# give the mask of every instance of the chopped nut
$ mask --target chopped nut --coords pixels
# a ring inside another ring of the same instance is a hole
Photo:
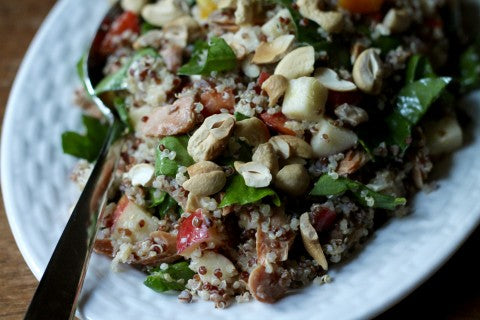
[[[129,11],[133,12],[137,14],[141,12],[142,7],[147,3],[147,0],[121,0],[121,6],[124,11]]]
[[[432,121],[425,123],[425,134],[427,147],[432,155],[438,155],[444,153],[449,153],[462,146],[463,138],[462,130],[456,118],[451,115],[434,122]]]
[[[201,35],[201,29],[198,23],[194,18],[189,15],[184,15],[170,21],[164,25],[164,29],[169,29],[169,28],[181,26],[186,27],[188,35],[188,40],[191,41],[197,38]]]
[[[380,93],[382,86],[383,81],[382,76],[382,63],[376,49],[367,49],[360,54],[354,64],[353,71],[352,75],[355,83],[358,87],[362,91],[369,94],[376,95]]]
[[[277,12],[277,14],[264,24],[261,28],[262,32],[271,40],[272,40],[282,35],[288,34],[295,31],[295,25],[292,17],[288,9],[284,8]],[[288,23],[282,23],[282,21],[286,21]]]
[[[186,204],[184,210],[186,212],[195,212],[196,210],[201,208],[201,206],[200,201],[201,197],[192,193],[189,193],[187,199]]]
[[[368,121],[369,118],[367,113],[364,109],[351,105],[345,103],[335,108],[334,112],[338,117],[341,120],[353,126],[357,126],[361,123]]]
[[[296,49],[287,54],[278,64],[275,69],[274,74],[279,74],[283,76],[288,79],[295,79],[304,76],[308,76],[314,71],[315,53],[313,46],[305,46]]]
[[[154,26],[161,27],[173,20],[178,18],[186,14],[180,6],[179,6],[177,1],[173,0],[162,0],[152,4],[148,4],[144,6],[141,12],[143,19]]]
[[[241,65],[243,73],[248,77],[251,78],[256,78],[259,76],[260,72],[260,67],[257,65],[250,62],[249,59],[245,59],[242,63]]]
[[[278,37],[271,42],[263,42],[258,46],[252,59],[252,63],[261,64],[274,63],[278,61],[285,55],[292,45],[296,36],[290,35],[283,35]]]
[[[251,1],[249,0],[237,0],[237,4],[236,9],[234,14],[235,16],[235,24],[237,25],[241,25],[248,24],[252,22],[254,13]]]
[[[310,178],[307,171],[303,165],[297,164],[290,164],[285,166],[279,171],[275,177],[275,186],[279,189],[293,196],[297,196],[302,195],[307,191],[310,182]]]
[[[288,80],[284,76],[280,75],[272,75],[263,83],[261,88],[268,94],[269,98],[269,106],[271,107],[277,104],[278,100],[283,96],[288,87]]]
[[[132,167],[128,172],[128,176],[130,177],[132,185],[135,186],[146,186],[151,182],[154,175],[154,171],[155,171],[154,167],[150,164],[144,163],[140,163],[142,164],[137,164]]]
[[[295,136],[285,135],[278,135],[270,138],[269,143],[273,145],[271,146],[286,159],[292,156],[297,156],[302,158],[309,159],[313,157],[313,151],[311,146],[307,142],[302,139]]]
[[[264,164],[252,161],[247,163],[235,162],[234,165],[237,171],[241,174],[244,179],[247,186],[258,188],[265,187],[269,185],[272,180],[272,176],[268,168]]]
[[[187,148],[188,152],[196,162],[204,160],[211,160],[218,156],[224,150],[228,143],[228,139],[232,132],[234,127],[235,121],[233,115],[221,113],[213,115],[205,119],[201,126],[198,128],[189,140]]]
[[[235,128],[234,135],[239,138],[243,139],[250,145],[255,147],[259,145],[268,141],[270,137],[270,134],[268,129],[264,122],[259,119],[255,117],[251,117],[237,122]]]
[[[263,143],[258,146],[252,156],[252,161],[260,163],[266,166],[270,171],[272,175],[276,175],[279,169],[278,159],[274,149],[271,144],[267,143]]]
[[[396,9],[392,8],[386,14],[382,24],[390,33],[400,33],[408,29],[411,23],[411,16],[406,9]]]
[[[357,42],[355,42],[351,49],[350,55],[351,54],[350,60],[352,64],[353,65],[358,57],[366,48],[363,43]]]
[[[344,176],[351,174],[355,172],[363,166],[368,160],[368,156],[364,152],[351,150],[345,155],[345,158],[341,160],[338,166],[337,171],[338,174]]]
[[[195,175],[183,183],[182,187],[188,191],[198,196],[208,196],[214,194],[218,192],[225,186],[226,180],[226,174],[222,171],[210,171],[212,172],[203,173]]]
[[[222,171],[221,167],[215,163],[210,161],[201,161],[192,165],[187,168],[187,171],[190,177],[192,177],[199,174],[206,173],[214,171]]]
[[[338,75],[334,70],[327,68],[322,67],[316,69],[314,75],[317,80],[325,87],[331,90],[340,92],[353,91],[357,89],[356,85],[350,81],[340,79]]]
[[[310,222],[308,213],[303,213],[300,218],[300,229],[302,238],[305,248],[310,255],[315,259],[324,270],[328,270],[328,263],[326,259],[321,246],[319,242],[318,236],[316,231]]]
[[[299,0],[295,3],[298,5],[299,11],[302,16],[306,18],[314,21],[320,25],[324,30],[330,33],[335,33],[341,31],[343,27],[343,13],[335,11],[324,12],[319,9],[319,4],[320,0]]]
[[[256,299],[261,302],[269,303],[273,303],[285,295],[287,291],[287,287],[283,285],[280,281],[280,275],[276,272],[267,272],[265,265],[259,265],[253,269],[249,276],[248,281],[248,286],[249,290],[252,295]]]

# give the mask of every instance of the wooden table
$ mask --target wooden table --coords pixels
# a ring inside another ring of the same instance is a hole
[[[409,319],[413,318],[438,319],[480,319],[480,261],[479,257],[480,247],[480,228],[474,234],[453,258],[430,280],[401,303],[379,318],[382,319]],[[55,1],[51,0],[18,0],[14,1],[2,0],[0,4],[0,37],[1,41],[0,52],[0,115],[2,119],[11,85],[23,56],[34,34]],[[2,200],[0,207],[0,319],[21,319],[34,292],[37,282],[26,265],[15,243],[7,223]]]

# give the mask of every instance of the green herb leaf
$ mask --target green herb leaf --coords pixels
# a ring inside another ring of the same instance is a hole
[[[95,90],[95,94],[99,95],[105,92],[120,91],[127,89],[127,74],[128,70],[132,63],[138,60],[143,57],[148,55],[155,58],[159,57],[159,55],[154,49],[150,48],[146,48],[139,51],[135,53],[133,57],[129,60],[116,72],[106,77],[96,86]]]
[[[148,32],[152,30],[157,29],[155,26],[145,21],[141,24],[140,33],[141,31],[141,35],[143,35]]]
[[[170,136],[162,138],[159,143],[159,147],[156,152],[155,173],[157,175],[164,175],[174,177],[177,173],[179,166],[184,166],[188,167],[194,163],[194,161],[188,153],[187,148],[189,137],[185,135],[183,136]],[[162,157],[162,153],[160,150],[160,145],[171,151],[176,151],[176,156],[174,160],[171,160],[167,157]]]
[[[227,206],[236,204],[243,205],[256,202],[262,199],[270,196],[272,197],[272,201],[276,206],[280,206],[281,202],[279,197],[277,193],[272,189],[267,187],[261,188],[255,188],[247,186],[242,176],[237,174],[230,179],[230,180],[226,188],[225,195],[220,204],[219,205],[220,208]]]
[[[428,59],[424,56],[417,54],[410,58],[407,66],[405,84],[409,84],[419,79],[424,78],[429,78],[436,77],[435,72],[434,74],[433,68]]]
[[[90,94],[88,90],[86,84],[85,65],[87,57],[87,53],[86,53],[82,55],[82,56],[79,60],[76,65],[77,74],[85,91],[89,96]]]
[[[240,121],[242,120],[249,119],[250,117],[238,112],[235,112],[234,114],[236,121]]]
[[[390,143],[398,145],[404,151],[408,148],[411,131],[428,109],[440,96],[446,87],[450,83],[451,78],[445,77],[440,78],[425,78],[408,84],[399,92],[393,113],[388,116],[386,120],[390,131]]]
[[[86,133],[83,135],[75,132],[67,131],[62,134],[62,144],[63,152],[79,158],[81,158],[91,162],[95,161],[101,150],[108,131],[108,125],[95,118],[83,115],[82,120],[86,129]]]
[[[177,202],[165,191],[161,191],[155,188],[149,188],[149,208],[156,208],[156,212],[159,217],[162,218],[168,213],[172,211],[177,212],[179,207]]]
[[[376,192],[370,189],[361,183],[347,178],[339,177],[338,179],[334,179],[327,174],[325,174],[319,178],[310,194],[316,196],[331,196],[340,195],[348,191],[352,192],[352,193],[360,204],[364,206],[369,206],[367,199],[374,202],[370,206],[374,208],[380,208],[388,210],[393,210],[398,206],[406,204],[406,198],[398,198]]]
[[[118,97],[117,96],[114,100],[114,106],[117,111],[118,114],[120,119],[124,125],[129,129],[127,130],[131,133],[134,132],[134,129],[128,113],[128,111],[125,104],[125,99]]]
[[[372,39],[372,47],[377,48],[379,48],[381,52],[381,55],[384,56],[389,52],[399,47],[402,43],[400,39],[396,37],[390,36],[381,36],[375,39]]]
[[[150,188],[148,189],[149,193],[149,206],[147,207],[152,208],[156,207],[159,205],[164,202],[165,198],[166,198],[167,192],[156,189],[157,188]]]
[[[172,264],[165,270],[161,270],[160,268],[153,269],[150,274],[144,282],[146,286],[155,291],[160,293],[171,290],[180,291],[185,289],[185,286],[188,280],[192,278],[195,272],[190,269],[188,262],[183,261],[178,263]]]
[[[460,80],[461,90],[465,93],[480,87],[480,50],[478,45],[473,45],[467,48],[460,57]]]
[[[212,37],[209,43],[202,41],[196,41],[192,56],[188,63],[184,65],[178,70],[178,74],[183,75],[208,75],[213,71],[226,71],[234,69],[238,63],[234,52],[226,42],[224,39],[216,37]]]

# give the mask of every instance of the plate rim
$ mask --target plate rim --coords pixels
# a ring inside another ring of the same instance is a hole
[[[14,106],[21,89],[20,85],[28,75],[29,66],[35,61],[31,58],[37,53],[39,45],[47,35],[49,30],[54,24],[57,17],[61,15],[64,7],[68,4],[68,0],[61,0],[55,3],[33,38],[23,58],[10,91],[5,111],[2,127],[2,132],[0,152],[0,180],[5,210],[5,214],[16,244],[24,260],[37,280],[41,278],[43,271],[38,262],[33,259],[22,234],[20,225],[18,223],[16,208],[13,201],[14,197],[12,185],[14,183],[11,174],[7,169],[11,167],[11,163],[7,155],[8,149],[8,142],[12,133],[13,117],[15,110]],[[377,303],[364,314],[357,316],[374,317],[391,308],[402,300],[431,278],[462,246],[480,224],[480,214],[478,214],[472,220],[474,221],[462,232],[453,235],[445,245],[445,249],[443,250],[431,260],[423,273],[417,273],[403,289],[398,291],[389,300],[385,300],[383,304]]]

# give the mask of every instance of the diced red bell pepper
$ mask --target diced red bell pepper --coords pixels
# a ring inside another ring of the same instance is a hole
[[[140,34],[140,24],[138,16],[134,13],[130,11],[126,11],[116,18],[116,20],[112,23],[103,40],[100,47],[100,52],[104,55],[108,55],[113,53],[117,49],[118,45],[114,39],[119,36],[126,31],[129,30],[133,33]]]
[[[284,114],[279,112],[279,113],[270,114],[266,112],[265,112],[261,114],[260,115],[260,119],[264,121],[267,126],[273,130],[279,133],[289,135],[296,135],[294,131],[286,127],[285,128],[285,123],[288,119]]]
[[[235,97],[231,88],[227,88],[222,92],[212,91],[208,91],[201,93],[200,97],[200,101],[204,107],[202,111],[202,115],[206,117],[216,114],[221,113],[221,109],[225,109],[232,113],[234,109],[235,103]]]

